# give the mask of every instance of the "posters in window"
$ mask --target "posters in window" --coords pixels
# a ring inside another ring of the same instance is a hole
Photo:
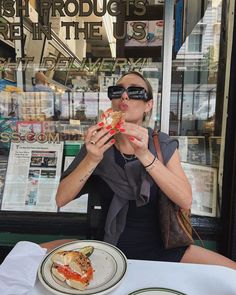
[[[26,135],[28,133],[42,133],[43,131],[43,124],[42,122],[34,121],[36,122],[30,121],[18,121],[16,124],[16,129],[18,133],[22,136]]]
[[[1,210],[22,211],[28,211],[57,212],[57,208],[55,200],[55,196],[60,178],[63,152],[63,142],[57,143],[47,143],[41,144],[36,142],[34,143],[12,143],[11,145],[9,159]]]
[[[210,160],[210,165],[213,167],[219,167],[220,155],[221,141],[221,137],[217,136],[211,136],[213,137],[209,137],[209,142]]]
[[[136,46],[143,46],[147,47],[158,46],[162,46],[163,39],[163,35],[164,21],[162,20],[152,20],[150,21],[142,21],[142,26],[144,26],[145,36],[141,39],[134,38],[135,33],[135,27],[139,25],[137,21],[127,21],[127,34],[125,42],[125,46],[127,47]]]
[[[202,166],[200,165],[195,165],[187,163],[182,163],[182,166],[187,176],[192,188],[193,201],[192,206],[192,214],[207,216],[216,217],[216,211],[217,189],[217,169],[215,168]]]
[[[205,137],[203,136],[172,136],[172,138],[176,138],[178,140],[179,144],[179,151],[180,157],[182,162],[188,162],[193,164],[197,164],[206,165],[206,152]]]
[[[200,164],[205,165],[206,163],[206,154],[205,137],[203,136],[188,136],[188,147],[187,158],[187,162],[195,164]]]

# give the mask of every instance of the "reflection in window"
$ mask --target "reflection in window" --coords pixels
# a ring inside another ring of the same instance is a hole
[[[218,75],[221,23],[221,1],[208,1],[208,5],[203,17],[193,29],[182,46],[177,53],[176,58],[172,63],[172,78],[169,131],[171,135],[177,137],[179,141],[179,151],[181,158],[183,168],[192,186],[193,196],[193,205],[192,210],[193,214],[209,216],[217,216],[218,206],[221,202],[217,200],[221,191],[219,175],[219,168],[221,165],[221,149],[224,144],[221,137],[221,119],[223,107],[223,100],[220,94],[223,83],[219,83],[219,79],[225,75],[218,77]],[[186,31],[190,30],[187,23]]]
[[[188,51],[191,52],[202,52],[202,34],[191,34],[188,39]]]

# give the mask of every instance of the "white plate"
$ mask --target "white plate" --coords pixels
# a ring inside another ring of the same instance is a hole
[[[102,295],[106,294],[110,292],[118,286],[125,275],[127,270],[127,260],[125,256],[119,249],[114,246],[104,242],[87,240],[83,240],[64,244],[50,252],[45,258],[41,264],[38,270],[38,275],[39,279],[44,286],[53,293],[59,295],[65,294],[74,295],[80,295],[78,294],[88,295],[97,294]],[[70,287],[66,283],[59,280],[52,275],[51,270],[52,265],[51,258],[55,252],[63,250],[67,251],[72,250],[78,250],[82,248],[86,246],[94,246],[94,251],[90,258],[94,271],[93,279],[85,290],[81,291]]]
[[[180,292],[172,289],[162,288],[145,288],[143,289],[137,290],[133,292],[128,294],[129,295],[175,295],[187,295],[185,294]]]

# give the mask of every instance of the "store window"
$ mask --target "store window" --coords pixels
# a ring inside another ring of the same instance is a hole
[[[12,43],[15,55],[12,59],[12,65],[6,59],[1,76],[5,77],[11,72],[14,77],[14,86],[4,84],[1,89],[0,114],[0,177],[1,184],[0,197],[1,211],[7,211],[53,213],[87,213],[88,207],[88,196],[77,199],[59,210],[55,202],[55,195],[61,174],[68,166],[83,145],[84,135],[88,128],[98,122],[102,113],[111,106],[110,101],[107,96],[107,87],[115,85],[122,73],[132,70],[139,71],[150,81],[154,94],[154,107],[149,125],[153,127],[160,118],[160,109],[162,77],[162,54],[164,19],[163,21],[164,1],[155,0],[136,4],[129,1],[124,4],[129,6],[125,10],[119,5],[113,5],[111,9],[107,10],[108,1],[103,1],[103,13],[99,10],[101,16],[93,11],[87,15],[78,15],[76,2],[72,5],[68,5],[68,0],[62,12],[56,5],[53,9],[42,9],[40,1],[29,1],[30,16],[19,19],[25,38]],[[21,71],[22,64],[17,62],[17,58],[21,60],[28,59]],[[7,59],[10,54],[6,47],[2,56]],[[117,9],[123,12],[111,14]],[[143,38],[138,38],[141,31]]]
[[[195,26],[178,52],[173,60],[172,67],[172,79],[170,113],[170,134],[179,139],[180,145],[179,149],[181,157],[182,165],[191,183],[193,192],[193,197],[192,214],[213,217],[219,216],[221,188],[220,184],[222,175],[218,172],[223,164],[220,155],[221,150],[224,144],[221,137],[221,129],[222,125],[216,127],[216,121],[221,122],[223,110],[223,102],[221,89],[220,85],[225,83],[218,78],[220,39],[221,15],[222,1],[208,1],[207,8],[203,17]]]
[[[188,39],[188,52],[202,52],[202,34],[198,34],[194,33],[196,34],[191,34]]]
[[[203,18],[199,17],[203,11],[184,11],[183,1],[167,1],[168,7],[175,9],[174,19],[164,19],[164,0],[149,0],[145,5],[144,13],[140,15],[140,6],[138,10],[131,0],[124,3],[131,6],[116,16],[105,11],[104,15],[96,16],[93,12],[88,16],[79,16],[75,13],[76,5],[68,7],[67,14],[61,16],[58,11],[51,17],[52,10],[46,11],[39,16],[41,1],[30,1],[31,7],[30,17],[21,19],[24,38],[17,40],[0,41],[1,62],[0,139],[0,218],[5,211],[12,211],[10,218],[15,218],[18,213],[28,213],[34,223],[38,222],[34,218],[39,213],[41,217],[62,216],[70,223],[70,219],[73,214],[77,217],[79,213],[86,215],[88,211],[88,194],[76,199],[59,210],[55,203],[55,196],[61,174],[69,165],[84,143],[84,135],[87,129],[98,121],[103,111],[110,107],[110,101],[107,96],[107,88],[117,82],[122,73],[132,70],[139,71],[149,80],[153,88],[154,104],[149,126],[162,128],[160,111],[166,106],[162,75],[164,68],[163,57],[168,50],[163,48],[165,22],[174,28],[174,35],[169,38],[167,46],[173,45],[172,77],[170,106],[169,134],[178,138],[182,163],[192,185],[194,198],[192,214],[215,217],[220,209],[218,200],[221,192],[219,170],[222,165],[220,154],[223,143],[221,137],[221,124],[215,125],[222,119],[219,110],[223,110],[223,102],[219,92],[218,72],[221,24],[221,0],[209,1]],[[36,82],[44,86],[36,88]],[[187,20],[186,15],[195,16]],[[35,76],[39,71],[41,79]],[[50,20],[51,26],[46,27]],[[24,61],[19,64],[18,59]],[[8,18],[7,22],[14,21]],[[34,91],[40,89],[45,91]],[[169,76],[164,79],[169,80]]]

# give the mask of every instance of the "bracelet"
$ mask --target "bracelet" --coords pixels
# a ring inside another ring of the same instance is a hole
[[[145,169],[151,166],[152,164],[153,166],[153,164],[157,158],[155,155],[153,161],[149,164],[143,167],[145,168]]]
[[[153,160],[152,164],[150,164],[146,169],[145,167],[146,171],[150,171],[151,170],[155,167],[158,160],[157,161],[157,157],[155,157],[154,162]]]

